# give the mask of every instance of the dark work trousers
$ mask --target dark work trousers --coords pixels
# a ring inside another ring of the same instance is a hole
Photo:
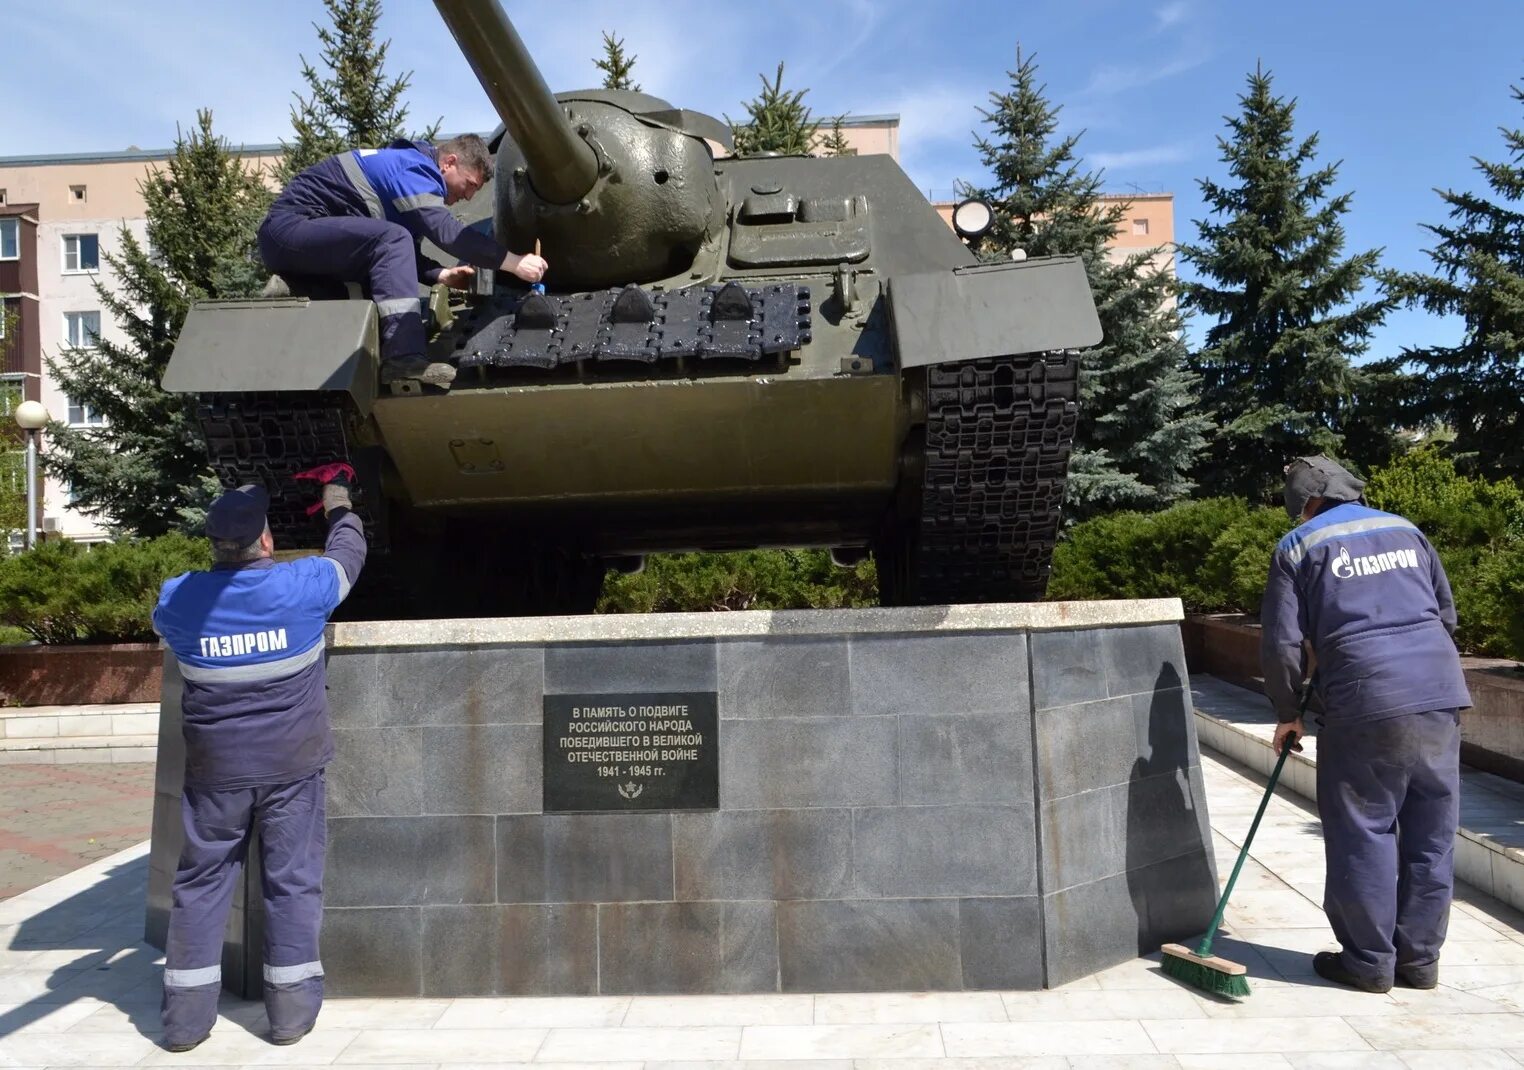
[[[367,284],[380,318],[381,356],[383,360],[425,355],[425,336],[421,315],[416,245],[410,233],[402,225],[368,217],[306,217],[290,211],[274,211],[265,219],[258,233],[259,252],[268,270],[283,275],[318,277]]]
[[[320,771],[302,780],[282,785],[222,791],[184,790],[182,814],[186,838],[175,875],[167,945],[163,1009],[164,1041],[170,1045],[194,1042],[209,1033],[216,1019],[225,926],[235,889],[243,869],[250,833],[259,831],[265,918],[263,994],[273,1037],[296,1037],[311,1027],[322,1004],[323,976],[318,947],[322,908],[322,882],[326,841],[324,773]]]
[[[1454,846],[1459,814],[1459,720],[1455,710],[1402,715],[1343,727],[1336,722],[1319,731],[1317,760],[1318,803],[1324,834],[1326,860],[1325,911],[1342,951],[1344,967],[1363,980],[1392,983],[1396,966],[1417,975],[1434,972],[1447,929],[1453,886]]]

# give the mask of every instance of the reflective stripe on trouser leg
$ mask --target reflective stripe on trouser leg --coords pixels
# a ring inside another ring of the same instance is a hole
[[[326,842],[324,773],[320,772],[295,783],[265,789],[254,819],[260,832],[265,928],[264,963],[264,998],[273,1037],[286,1039],[306,1032],[316,1019],[323,1000],[323,971],[318,952],[322,912],[322,883]]]
[[[425,339],[421,315],[416,248],[410,234],[399,225],[391,224],[392,229],[378,236],[371,253],[369,280],[372,298],[376,304],[380,320],[382,360],[424,355]]]
[[[182,797],[182,819],[186,837],[172,887],[172,902],[166,952],[162,1014],[165,1042],[172,1045],[196,1041],[208,1034],[215,1022],[220,991],[223,938],[232,897],[242,873],[255,794],[252,789],[206,793],[187,786]]]

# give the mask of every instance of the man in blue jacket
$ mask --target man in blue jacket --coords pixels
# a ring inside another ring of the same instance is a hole
[[[1310,645],[1317,666],[1314,680],[1324,711],[1319,733],[1317,789],[1326,853],[1325,912],[1342,950],[1314,955],[1314,970],[1327,980],[1373,992],[1386,992],[1395,982],[1417,988],[1435,988],[1453,889],[1453,856],[1459,809],[1459,709],[1472,705],[1453,637],[1457,622],[1450,586],[1434,548],[1410,521],[1363,505],[1363,482],[1326,457],[1306,457],[1288,466],[1284,497],[1289,514],[1304,522],[1281,540],[1274,554],[1262,608],[1262,661],[1266,685],[1280,722],[1273,739],[1278,752],[1289,735],[1303,735],[1297,696],[1305,672],[1304,642]]]
[[[366,545],[360,521],[351,511],[347,484],[340,478],[323,488],[323,507],[329,528],[323,554],[276,564],[266,514],[270,498],[262,488],[248,485],[226,493],[211,506],[206,523],[216,563],[210,571],[188,573],[166,581],[153,614],[154,627],[174,654],[183,680],[182,705],[186,760],[182,812],[186,839],[174,877],[164,976],[163,1041],[171,1051],[188,1051],[207,1038],[216,1019],[224,928],[252,830],[259,832],[265,909],[264,998],[274,1043],[293,1043],[312,1029],[322,1003],[323,972],[318,949],[325,842],[325,767],[334,755],[325,690],[324,629],[328,616],[346,596],[364,564]]]
[[[484,233],[461,224],[445,207],[472,198],[492,176],[492,158],[480,136],[468,134],[435,144],[398,140],[384,148],[347,151],[313,165],[294,177],[274,203],[258,232],[259,251],[267,268],[296,281],[317,279],[367,284],[380,316],[382,384],[408,379],[447,389],[456,372],[450,364],[427,361],[419,297],[420,282],[468,288],[475,267],[511,272],[528,283],[540,282],[548,265],[538,254],[515,255]],[[444,269],[423,257],[417,245],[424,238],[467,263]]]

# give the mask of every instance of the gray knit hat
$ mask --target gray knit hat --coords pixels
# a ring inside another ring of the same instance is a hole
[[[1323,498],[1343,502],[1353,502],[1361,499],[1365,483],[1341,466],[1325,456],[1300,457],[1287,467],[1284,500],[1289,515],[1294,519],[1299,519],[1308,501],[1313,498]]]

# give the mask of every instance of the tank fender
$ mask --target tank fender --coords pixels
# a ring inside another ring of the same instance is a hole
[[[1102,331],[1083,264],[1078,257],[1053,257],[1006,263],[972,265],[944,271],[895,276],[888,279],[888,300],[894,344],[900,369],[1011,355],[1084,348],[1100,343]]]
[[[171,393],[203,394],[331,391],[349,393],[361,415],[369,414],[376,397],[378,377],[378,324],[372,301],[314,301],[304,298],[198,301],[189,309],[161,383]]]

